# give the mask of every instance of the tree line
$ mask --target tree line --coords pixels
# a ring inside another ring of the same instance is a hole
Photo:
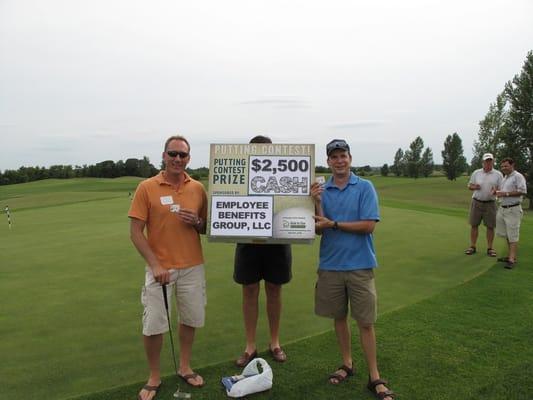
[[[510,81],[506,83],[502,92],[498,94],[494,103],[490,104],[488,112],[479,123],[478,139],[474,142],[473,155],[470,166],[471,171],[481,166],[481,161],[483,153],[492,153],[498,161],[506,157],[512,157],[515,161],[516,169],[523,173],[526,178],[529,189],[527,196],[530,200],[530,208],[533,208],[533,161],[533,51],[529,51],[521,71]],[[422,138],[417,137],[404,152],[400,147],[394,157],[394,161],[391,167],[384,163],[381,169],[381,174],[387,176],[390,172],[397,176],[404,176],[416,178],[420,176],[429,176],[434,168],[431,149],[427,148],[422,155],[423,142]],[[441,153],[443,161],[442,168],[448,179],[454,180],[463,173],[469,170],[469,166],[464,156],[462,142],[460,136],[456,132],[445,139],[444,148]]]
[[[23,166],[16,170],[6,170],[0,173],[0,185],[4,185],[22,183],[51,178],[58,179],[64,179],[86,177],[109,178],[116,178],[122,176],[135,176],[147,178],[156,175],[159,171],[150,162],[148,157],[144,156],[142,159],[130,158],[125,161],[120,160],[116,162],[109,160],[104,161],[91,165],[76,166],[68,165],[53,165],[48,168],[42,167],[27,167]]]
[[[422,176],[426,177],[430,176],[434,169],[433,155],[432,150],[428,147],[422,152],[424,145],[423,139],[419,136],[410,144],[409,148],[404,151],[400,148],[396,152],[392,166],[390,168],[385,163],[381,169],[381,174],[387,176],[390,171],[397,176],[403,176],[415,178]]]

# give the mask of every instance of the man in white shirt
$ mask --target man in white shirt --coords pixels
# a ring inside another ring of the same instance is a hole
[[[500,206],[497,213],[497,220],[496,231],[498,235],[505,238],[508,244],[508,256],[499,258],[498,261],[506,262],[505,268],[512,269],[516,264],[517,245],[519,240],[519,233],[521,220],[523,215],[523,211],[521,206],[522,198],[527,192],[526,180],[523,175],[514,169],[514,161],[510,158],[505,158],[500,162],[501,169],[505,176],[498,190],[495,191],[495,195],[500,199]]]
[[[473,192],[470,210],[469,221],[471,226],[470,237],[470,247],[465,250],[465,255],[471,255],[476,253],[476,247],[479,231],[479,224],[483,221],[487,231],[487,255],[491,257],[496,257],[496,252],[493,248],[493,243],[495,232],[497,207],[495,202],[496,198],[494,193],[501,183],[503,178],[502,173],[493,169],[494,159],[492,153],[486,153],[482,156],[483,164],[483,168],[475,170],[471,176],[467,188]]]

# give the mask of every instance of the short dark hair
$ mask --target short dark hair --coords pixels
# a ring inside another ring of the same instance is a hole
[[[164,147],[164,151],[166,151],[170,142],[174,140],[179,140],[184,142],[187,144],[189,152],[190,152],[190,145],[188,141],[184,136],[178,135],[173,135],[166,140]]]
[[[250,143],[272,143],[272,141],[269,137],[261,135],[257,135],[250,140]]]
[[[514,165],[515,161],[511,158],[509,157],[505,157],[507,158],[502,159],[500,163],[500,164],[504,162],[506,162],[510,164],[510,165]]]

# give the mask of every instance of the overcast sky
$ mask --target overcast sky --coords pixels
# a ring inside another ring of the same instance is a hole
[[[68,164],[77,165],[146,156],[158,167],[165,138],[179,132],[190,140],[192,147],[191,167],[208,166],[209,143],[244,143],[257,134],[269,135],[275,142],[317,144],[317,164],[325,165],[324,146],[331,138],[346,138],[352,146],[353,164],[379,166],[391,162],[398,147],[405,149],[416,136],[421,136],[438,163],[446,135],[458,132],[469,160],[479,123],[508,80],[520,71],[528,51],[533,49],[533,0],[444,0],[362,1],[264,0],[208,1],[194,0],[152,1],[116,0],[0,0],[0,170],[39,165]]]

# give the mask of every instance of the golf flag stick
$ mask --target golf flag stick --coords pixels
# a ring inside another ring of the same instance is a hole
[[[11,218],[9,208],[7,205],[5,208],[5,210],[7,217],[9,229],[11,230],[12,226]]]

